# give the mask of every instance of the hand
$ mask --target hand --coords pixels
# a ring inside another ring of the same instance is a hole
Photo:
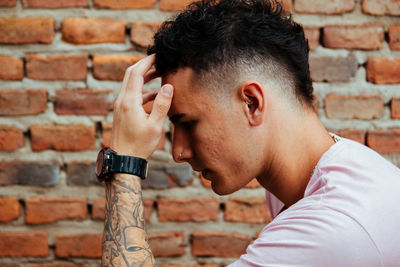
[[[155,55],[153,54],[141,60],[134,65],[129,67],[126,71],[120,92],[114,104],[114,109],[113,124],[110,145],[111,148],[121,155],[128,155],[148,159],[155,150],[162,136],[163,130],[163,124],[166,117],[172,101],[173,89],[172,85],[168,84],[163,85],[159,92],[154,92],[143,95],[142,93],[144,84],[157,77],[155,70],[150,70],[155,61]],[[147,114],[143,108],[143,104],[155,99],[151,113]]]

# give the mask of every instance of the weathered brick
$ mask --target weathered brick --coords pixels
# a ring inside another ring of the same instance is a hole
[[[64,41],[75,44],[85,44],[108,43],[123,43],[125,40],[125,21],[121,20],[117,20],[106,18],[65,18],[62,23],[62,37]]]
[[[113,109],[113,103],[114,97],[111,90],[104,90],[100,91],[84,89],[77,90],[60,90],[56,91],[55,106],[55,112],[59,115],[105,115]]]
[[[46,232],[0,232],[0,257],[46,257],[49,253],[48,240],[48,236]]]
[[[153,37],[155,33],[159,27],[161,23],[159,22],[132,22],[131,25],[130,40],[135,44],[142,47],[146,47],[152,44],[153,42]]]
[[[23,78],[23,63],[22,59],[17,59],[7,55],[0,55],[0,80],[22,80]]]
[[[320,33],[320,29],[319,27],[311,26],[305,26],[303,27],[306,39],[308,40],[309,46],[310,49],[313,50],[317,47],[319,46]]]
[[[355,7],[355,0],[332,0],[328,1],[314,0],[296,0],[294,6],[295,11],[299,13],[320,14],[329,14],[327,15],[336,14],[340,14],[353,11]]]
[[[4,18],[0,18],[0,43],[11,44],[43,43],[48,44],[52,42],[55,34],[54,30],[55,24],[54,19],[45,17],[38,17],[16,18],[6,18],[2,17]]]
[[[80,162],[74,161],[67,164],[66,177],[67,175],[67,184],[70,185],[86,186],[93,185],[103,185],[102,183],[98,182],[95,172],[96,165],[95,162],[86,161]]]
[[[395,59],[387,58],[369,58],[367,62],[366,71],[368,81],[377,84],[393,84],[400,83],[400,57]]]
[[[16,0],[0,0],[0,7],[15,7],[16,5]]]
[[[62,8],[81,7],[88,7],[88,1],[86,0],[59,0],[55,1],[41,0],[23,0],[23,4],[25,8],[40,8],[53,9]]]
[[[394,119],[400,119],[400,97],[393,97],[391,103],[391,117]]]
[[[270,222],[272,218],[267,207],[265,198],[230,198],[225,204],[224,220],[227,221],[236,222],[263,223]]]
[[[363,12],[368,14],[375,15],[392,15],[396,16],[400,15],[400,2],[397,0],[363,0],[362,4],[362,8]]]
[[[35,162],[13,161],[4,161],[0,163],[0,185],[19,184],[26,185],[49,186],[57,184],[59,179],[59,167],[56,163],[42,162]]]
[[[348,129],[344,130],[341,130],[335,131],[336,134],[342,137],[353,140],[362,144],[365,144],[365,137],[366,133],[362,130],[354,129]]]
[[[351,80],[355,76],[358,66],[357,60],[353,57],[310,57],[310,69],[311,77],[314,82],[343,82]]]
[[[160,0],[160,9],[164,11],[180,11],[184,9],[185,9],[185,7],[193,1],[190,0]]]
[[[389,37],[389,45],[391,50],[400,50],[400,25],[394,25],[390,26],[388,31]]]
[[[362,95],[350,96],[330,94],[324,98],[325,112],[327,117],[335,119],[357,119],[366,120],[377,119],[381,117],[383,113],[384,106],[384,102],[381,95]]]
[[[100,258],[102,254],[102,234],[83,233],[83,234],[56,234],[55,253],[57,257],[64,258],[72,257],[87,258]]]
[[[23,132],[22,130],[14,126],[0,126],[0,151],[13,151],[18,149],[22,147],[24,142],[23,141],[24,137]]]
[[[215,264],[208,264],[200,265],[202,264],[198,265],[179,265],[173,264],[170,264],[166,265],[161,265],[161,267],[219,267],[219,265]]]
[[[162,189],[179,186],[186,186],[191,184],[193,178],[192,176],[193,174],[190,165],[186,164],[178,164],[174,165],[162,164],[151,164],[149,167],[148,177],[144,180],[142,180],[142,188],[147,189],[147,188],[156,189]]]
[[[16,219],[20,216],[20,210],[21,208],[17,198],[12,196],[0,196],[0,222],[7,222],[12,221]]]
[[[68,80],[85,81],[87,74],[87,63],[88,59],[87,55],[63,55],[43,57],[35,55],[26,55],[26,75],[28,78],[40,80]]]
[[[188,199],[171,199],[163,198],[158,201],[158,217],[159,221],[164,222],[173,221],[178,222],[189,221],[200,222],[212,220],[216,220],[218,218],[219,210],[219,200],[215,199],[198,198]]]
[[[372,50],[377,50],[383,48],[384,34],[384,29],[382,25],[372,24],[365,24],[363,25],[329,25],[324,27],[323,32],[323,43],[325,47],[337,49],[349,49]]]
[[[144,57],[142,56],[117,56],[103,55],[93,56],[93,75],[96,79],[103,80],[107,80],[122,81],[125,74],[126,69],[130,66],[134,64]]]
[[[6,90],[2,90],[0,93],[0,116],[12,116],[33,115],[38,114],[44,112],[47,106],[47,90],[28,90],[24,91]]]
[[[32,198],[25,201],[26,206],[25,213],[25,222],[29,224],[38,224],[49,223],[61,220],[72,219],[77,219],[82,220],[86,219],[87,215],[87,200],[83,198]]]
[[[379,130],[374,130],[368,131],[367,136],[367,145],[371,148],[379,153],[385,154],[394,153],[400,153],[400,129],[396,128],[397,129]]]
[[[78,264],[66,263],[41,263],[37,264],[25,265],[27,267],[90,267],[91,265]],[[93,267],[95,266],[94,264]]]
[[[134,0],[136,1],[128,0],[94,0],[94,2],[95,6],[100,8],[115,9],[145,9],[154,8],[155,6],[156,0]]]
[[[149,234],[149,244],[154,256],[157,257],[163,257],[180,256],[185,254],[184,248],[185,248],[184,240],[184,236],[183,232],[170,232],[166,233]]]
[[[233,257],[237,258],[244,253],[247,247],[251,241],[251,237],[247,235],[237,234],[230,234],[222,232],[192,232],[192,254],[195,256],[203,256],[226,257]]]
[[[61,151],[78,151],[91,149],[95,148],[95,126],[77,125],[33,125],[30,129],[32,140],[32,148],[34,151],[38,151],[50,149],[53,149]]]

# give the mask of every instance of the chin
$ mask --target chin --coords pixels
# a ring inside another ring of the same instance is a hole
[[[239,190],[241,188],[232,188],[229,186],[225,184],[226,185],[217,184],[219,183],[212,182],[211,185],[212,190],[217,194],[222,196],[224,195],[228,195],[233,193]]]

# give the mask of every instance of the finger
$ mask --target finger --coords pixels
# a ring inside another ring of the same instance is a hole
[[[166,85],[163,85],[160,91],[157,95],[154,102],[151,114],[150,113],[149,119],[153,121],[154,123],[158,124],[162,124],[162,123],[167,115],[168,112],[171,105],[173,93],[173,86],[169,84],[164,84]]]

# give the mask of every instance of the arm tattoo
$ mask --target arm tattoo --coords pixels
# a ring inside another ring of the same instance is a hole
[[[106,182],[106,214],[103,238],[102,267],[138,266],[143,267],[156,266],[155,260],[149,246],[145,226],[144,209],[141,189],[140,178],[131,175],[123,174],[116,174],[114,179]]]

